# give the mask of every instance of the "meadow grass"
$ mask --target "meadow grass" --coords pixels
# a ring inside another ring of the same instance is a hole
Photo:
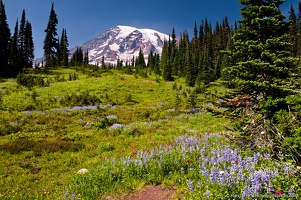
[[[201,135],[207,136],[211,133],[220,133],[210,142],[199,140],[206,145],[207,156],[212,156],[213,149],[222,150],[222,144],[236,148],[226,136],[232,133],[226,132],[231,123],[227,118],[214,116],[202,109],[202,105],[214,99],[216,93],[223,92],[220,85],[211,85],[206,92],[197,95],[196,104],[199,108],[196,113],[191,111],[189,96],[193,90],[183,84],[183,80],[177,80],[175,89],[174,83],[160,81],[156,81],[156,77],[151,75],[147,78],[142,78],[112,70],[95,76],[73,69],[62,68],[47,71],[47,73],[35,72],[34,76],[42,76],[50,82],[48,87],[26,87],[17,85],[14,79],[8,79],[0,84],[1,91],[0,130],[0,199],[97,199],[109,194],[118,197],[146,184],[163,184],[167,186],[177,186],[178,194],[193,199],[208,194],[207,187],[199,186],[198,182],[205,186],[210,178],[203,176],[200,172],[200,152],[194,151],[183,154],[174,143],[184,136],[188,138],[193,137],[193,141]],[[299,176],[286,178],[281,175],[284,179],[277,182],[285,185],[276,187],[287,193],[294,186],[294,194],[300,194],[300,190],[296,185]],[[140,167],[139,155],[161,150],[166,154],[156,154],[156,159],[147,158],[149,169]],[[224,186],[221,195],[238,194],[243,193],[244,186],[241,182],[231,190]],[[254,164],[256,169],[264,169],[274,165],[274,160],[264,160]],[[254,152],[246,150],[238,150],[242,159],[252,156]],[[211,186],[215,189],[209,191],[213,198],[220,187],[218,182],[212,182]],[[166,169],[157,168],[159,159],[166,159]],[[75,175],[80,168],[87,168],[90,173],[83,175]],[[69,74],[77,74],[77,80],[68,79]],[[124,167],[125,158],[130,158],[129,166]],[[206,169],[212,169],[211,163],[206,163]],[[166,152],[171,144],[170,154]],[[230,160],[226,165],[236,161]],[[189,170],[192,165],[195,170]]]

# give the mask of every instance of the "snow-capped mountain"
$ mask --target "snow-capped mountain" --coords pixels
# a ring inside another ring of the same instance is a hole
[[[141,48],[145,56],[145,60],[147,61],[147,57],[150,52],[161,54],[164,40],[168,40],[168,35],[159,32],[151,29],[139,29],[134,27],[126,26],[117,26],[106,31],[95,38],[90,40],[83,44],[78,46],[84,51],[88,50],[89,60],[89,64],[100,64],[102,60],[102,56],[104,55],[105,63],[116,64],[118,58],[124,61],[130,61],[133,57],[137,57]],[[71,56],[76,49],[76,48],[77,47],[70,49]]]

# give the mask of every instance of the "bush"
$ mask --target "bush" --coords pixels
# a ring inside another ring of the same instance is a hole
[[[77,106],[92,105],[96,105],[102,102],[98,96],[89,94],[89,92],[84,92],[79,94],[73,93],[69,95],[65,95],[61,100],[60,98],[60,104],[63,106]]]
[[[35,76],[23,74],[24,73],[19,73],[16,78],[16,80],[17,84],[30,88],[34,87],[35,86],[44,87],[48,87],[49,85],[49,84],[48,80],[44,80],[44,78],[39,76]]]

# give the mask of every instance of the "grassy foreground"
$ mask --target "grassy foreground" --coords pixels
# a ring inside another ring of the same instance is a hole
[[[105,195],[121,196],[147,184],[162,184],[168,187],[176,186],[178,198],[184,195],[187,199],[211,198],[224,199],[231,197],[261,197],[271,198],[276,197],[300,196],[300,170],[289,163],[283,163],[272,160],[268,152],[255,153],[248,150],[239,149],[228,139],[233,133],[225,132],[230,123],[227,119],[214,116],[200,109],[190,110],[194,107],[199,107],[211,100],[211,93],[222,92],[221,88],[213,85],[204,92],[192,99],[192,89],[186,87],[179,79],[176,84],[158,80],[151,76],[146,79],[111,71],[95,75],[73,69],[59,69],[33,75],[47,80],[47,87],[34,86],[29,88],[17,85],[14,79],[10,79],[0,84],[1,97],[0,124],[0,199],[100,199]],[[89,174],[75,175],[80,168],[88,168]]]

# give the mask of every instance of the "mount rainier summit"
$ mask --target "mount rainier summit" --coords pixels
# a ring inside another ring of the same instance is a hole
[[[70,52],[71,56],[76,49],[79,46],[84,52],[88,49],[89,61],[90,64],[100,64],[102,60],[102,56],[104,56],[105,63],[110,64],[116,64],[118,58],[123,61],[131,61],[134,55],[135,59],[138,55],[140,50],[140,47],[143,52],[147,62],[147,57],[151,50],[154,53],[161,54],[163,46],[164,40],[168,40],[169,36],[167,35],[151,29],[139,29],[134,27],[126,26],[117,26],[106,31],[95,38],[90,40],[83,44],[69,50]]]

